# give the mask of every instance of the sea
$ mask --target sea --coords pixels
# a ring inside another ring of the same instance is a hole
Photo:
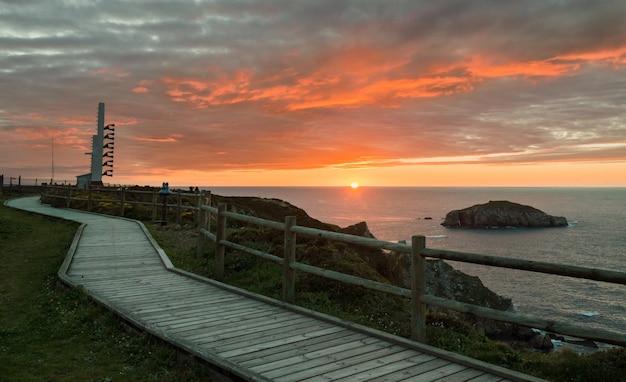
[[[281,199],[303,209],[313,218],[343,227],[365,221],[373,235],[380,240],[411,242],[412,235],[425,235],[427,248],[442,249],[626,272],[626,188],[499,188],[391,187],[230,187],[202,187],[220,196],[248,196]],[[528,316],[580,325],[586,328],[626,333],[626,286],[580,279],[455,262],[449,261],[454,268],[480,278],[484,285],[499,295],[511,298],[517,312]],[[441,225],[447,212],[496,200],[505,200],[534,207],[551,215],[567,217],[568,227],[535,229],[517,228],[478,230],[446,228]]]

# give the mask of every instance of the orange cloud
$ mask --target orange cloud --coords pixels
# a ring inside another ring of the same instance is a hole
[[[135,137],[134,139],[138,141],[149,142],[162,143],[166,143],[177,142],[181,135],[173,135],[169,137],[156,137],[152,138],[148,137]]]
[[[618,48],[612,49],[606,49],[595,51],[572,54],[557,57],[557,59],[564,60],[573,60],[571,61],[579,60],[593,62],[608,63],[612,64],[617,67],[619,67],[626,64],[626,45]]]
[[[558,77],[569,74],[581,68],[579,63],[565,62],[555,59],[550,59],[538,61],[516,62],[511,62],[503,64],[494,64],[488,57],[480,56],[473,56],[468,65],[468,70],[479,77],[488,78],[493,78],[517,76],[528,77]]]

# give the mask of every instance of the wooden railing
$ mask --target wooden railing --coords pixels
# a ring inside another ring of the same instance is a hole
[[[285,302],[294,303],[295,270],[358,286],[407,298],[411,300],[411,339],[422,342],[425,340],[426,318],[426,304],[463,313],[469,313],[479,317],[516,324],[536,329],[622,346],[626,346],[626,333],[592,329],[555,321],[529,317],[515,313],[487,308],[434,296],[426,293],[426,258],[433,258],[556,275],[626,285],[626,273],[606,270],[468,253],[426,248],[425,243],[425,236],[417,235],[412,237],[411,245],[390,242],[369,238],[316,229],[297,225],[296,218],[292,216],[285,217],[285,223],[262,219],[227,211],[227,204],[219,204],[217,208],[210,206],[210,194],[206,194],[201,201],[200,207],[198,256],[202,256],[205,251],[207,239],[216,242],[214,278],[218,280],[223,279],[225,250],[229,248],[262,258],[283,266],[283,289],[282,298]],[[305,264],[296,261],[296,234],[387,250],[411,255],[411,290],[357,277]],[[227,218],[277,230],[284,231],[284,257],[280,257],[238,244],[227,240]],[[211,230],[210,223],[213,219],[218,223],[214,234]]]
[[[48,185],[42,185],[42,200],[55,206],[81,209],[120,216],[128,216],[128,208],[134,206],[143,206],[149,217],[141,220],[150,219],[154,222],[160,222],[165,223],[173,217],[167,212],[173,210],[174,214],[173,219],[178,224],[184,223],[185,212],[192,212],[192,222],[197,223],[199,211],[199,203],[202,195],[198,192],[185,193],[180,190],[173,191],[166,199],[158,194],[159,189],[148,187],[144,188],[128,187],[90,187],[86,189],[70,186]],[[128,217],[138,217],[132,215]]]
[[[227,248],[259,257],[283,266],[283,285],[282,298],[285,302],[293,303],[295,298],[295,272],[299,271],[358,286],[410,299],[411,303],[411,339],[422,342],[425,338],[426,304],[480,317],[615,345],[626,346],[626,333],[586,328],[566,323],[529,317],[510,312],[491,309],[434,296],[426,293],[426,258],[433,258],[584,279],[626,285],[626,273],[606,270],[477,254],[426,248],[424,236],[418,235],[412,237],[411,245],[386,241],[311,228],[297,225],[296,218],[292,216],[286,217],[283,223],[227,211],[227,204],[220,204],[216,207],[211,206],[211,192],[193,193],[174,192],[164,204],[159,204],[158,190],[145,191],[127,188],[82,190],[75,187],[45,186],[42,191],[42,199],[47,202],[62,200],[63,208],[81,203],[90,212],[97,203],[109,203],[118,204],[116,215],[125,216],[125,205],[145,205],[151,212],[153,221],[157,221],[157,211],[163,207],[176,210],[176,221],[181,222],[182,211],[192,210],[199,230],[197,253],[199,257],[204,256],[208,240],[215,242],[214,278],[222,281],[224,274],[224,259]],[[313,266],[296,261],[296,234],[409,254],[411,258],[411,290],[357,277]],[[239,221],[284,232],[284,256],[280,257],[229,241],[227,235],[227,219]],[[97,197],[104,192],[114,196],[106,198]],[[211,221],[217,222],[215,229],[211,229]]]

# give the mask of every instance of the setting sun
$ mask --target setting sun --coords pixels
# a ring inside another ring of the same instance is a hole
[[[360,185],[356,182],[352,182],[351,184],[351,188],[353,189],[357,189],[359,186]]]

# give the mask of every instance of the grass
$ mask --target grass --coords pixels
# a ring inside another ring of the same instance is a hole
[[[56,275],[76,232],[77,224],[22,212],[3,206],[4,198],[0,198],[0,381],[207,381],[211,371],[205,363],[177,350],[147,334],[131,331],[110,312],[93,303],[84,293],[61,286]]]

